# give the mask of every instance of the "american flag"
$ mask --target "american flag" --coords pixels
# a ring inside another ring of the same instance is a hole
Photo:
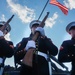
[[[58,1],[54,0],[50,0],[50,4],[52,4],[58,6],[65,15],[69,14],[68,13],[68,8],[65,6],[59,3]]]

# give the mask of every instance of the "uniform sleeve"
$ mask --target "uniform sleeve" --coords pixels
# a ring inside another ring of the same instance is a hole
[[[24,49],[26,45],[28,40],[24,38],[23,37],[22,41],[21,41],[16,45],[17,47],[17,51],[23,50]]]
[[[22,41],[21,41],[16,45],[15,50],[15,54],[14,52],[15,59],[17,62],[23,58],[25,54],[25,53],[24,49],[27,43],[27,39],[23,38]]]
[[[64,41],[61,46],[59,50],[58,59],[60,62],[70,62],[71,60],[69,56],[68,57],[68,52],[69,48],[68,47],[68,43],[65,41]]]
[[[12,47],[10,47],[10,46],[5,39],[0,39],[0,56],[3,57],[3,56],[8,57],[12,57],[12,56],[14,53],[14,51]]]
[[[58,52],[58,48],[52,43],[51,39],[46,37],[45,40],[46,45],[47,49],[51,55],[55,55],[53,56],[57,55]]]

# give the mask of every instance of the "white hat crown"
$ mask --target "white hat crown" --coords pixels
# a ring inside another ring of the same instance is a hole
[[[9,32],[10,32],[11,28],[12,27],[8,24],[7,28],[6,26],[6,31]],[[1,27],[7,22],[4,21],[0,21],[0,27]]]
[[[38,20],[33,20],[30,24],[30,29],[34,24],[38,24],[38,25],[42,22]]]

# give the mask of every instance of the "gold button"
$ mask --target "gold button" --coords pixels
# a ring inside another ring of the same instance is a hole
[[[74,56],[74,54],[71,55]]]
[[[38,48],[35,49],[38,50]]]
[[[70,57],[70,55],[67,56]]]
[[[73,45],[74,47],[75,45],[75,44]]]

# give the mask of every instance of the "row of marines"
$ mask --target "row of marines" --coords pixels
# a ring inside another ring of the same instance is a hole
[[[15,58],[15,61],[20,64],[21,64],[21,66],[20,75],[31,75],[29,74],[36,75],[49,75],[49,66],[47,58],[48,58],[48,54],[51,55],[56,56],[58,53],[58,61],[62,63],[67,62],[72,62],[72,66],[71,75],[74,75],[75,73],[75,22],[72,22],[67,25],[66,30],[71,36],[72,37],[71,40],[67,40],[63,41],[63,44],[62,42],[59,52],[58,49],[54,43],[53,44],[52,40],[45,35],[44,28],[40,27],[39,26],[41,22],[42,21],[35,20],[31,22],[30,25],[31,32],[29,37],[24,37],[16,46],[15,48],[12,41],[7,41],[4,37],[5,35],[9,33],[11,29],[10,25],[7,26],[4,32],[3,33],[0,29],[0,68],[4,65],[3,62],[3,61],[5,58],[9,58],[13,56],[14,54]],[[33,40],[32,39],[38,31],[39,35],[35,41]],[[6,23],[3,21],[1,22],[0,23],[0,28],[1,30],[2,26]]]

